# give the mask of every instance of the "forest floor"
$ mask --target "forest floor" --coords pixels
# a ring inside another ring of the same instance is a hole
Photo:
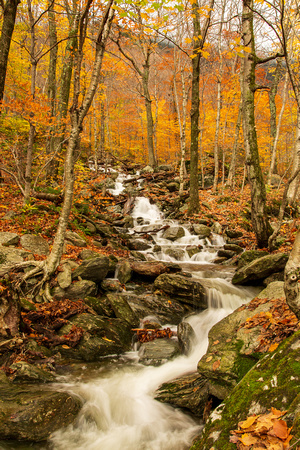
[[[199,190],[200,212],[190,217],[187,214],[187,209],[181,208],[180,220],[184,222],[193,222],[203,218],[209,218],[220,223],[224,229],[229,228],[238,230],[243,232],[244,245],[246,249],[256,249],[255,237],[251,225],[251,209],[250,190],[248,184],[242,190],[238,179],[236,188],[220,188],[219,192],[214,193],[212,189]],[[2,183],[0,187],[0,231],[13,232],[20,235],[28,233],[40,235],[51,243],[57,227],[61,205],[48,201],[33,199],[30,205],[24,206],[22,194],[14,184]],[[81,173],[75,185],[74,204],[69,223],[69,228],[83,236],[87,242],[88,248],[107,255],[112,253],[123,257],[129,255],[126,250],[115,250],[109,247],[95,247],[93,243],[93,236],[86,233],[83,217],[88,204],[88,214],[91,219],[96,215],[107,215],[111,218],[117,220],[121,215],[112,212],[116,204],[124,205],[127,197],[122,195],[115,197],[108,193],[104,195],[99,189],[95,190],[95,186],[102,182],[104,178],[104,174],[96,175],[90,171]],[[279,237],[279,244],[275,252],[287,252],[291,250],[300,221],[299,217],[295,217],[291,209],[286,215]],[[148,176],[147,183],[147,189],[141,194],[149,197],[152,203],[171,202],[178,200],[178,192],[169,192],[165,189],[161,189],[155,181]],[[267,193],[267,206],[271,223],[277,220],[284,185],[279,188],[269,189]],[[66,251],[63,257],[76,259],[82,248],[66,244]],[[46,257],[35,255],[36,259],[42,259]],[[8,212],[13,218],[6,218]],[[173,181],[166,176],[168,182]],[[97,218],[98,223],[102,220]],[[107,223],[104,219],[102,223]]]

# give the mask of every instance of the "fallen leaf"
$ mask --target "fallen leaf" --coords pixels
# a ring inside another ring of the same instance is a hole
[[[218,360],[214,362],[212,367],[214,372],[216,370],[217,370],[220,365],[221,361],[222,360]]]
[[[239,423],[239,427],[242,427],[240,428],[245,429],[251,427],[256,420],[257,420],[257,416],[252,416],[248,417],[245,421]]]
[[[206,358],[206,362],[210,362],[212,360],[212,356],[210,356]]]

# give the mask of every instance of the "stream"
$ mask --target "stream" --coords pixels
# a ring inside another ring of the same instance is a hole
[[[155,391],[162,383],[196,370],[198,361],[206,353],[208,342],[208,332],[212,326],[241,305],[251,300],[256,295],[256,290],[251,288],[238,288],[232,285],[230,280],[234,271],[232,267],[213,264],[217,251],[224,243],[223,236],[213,235],[212,240],[202,239],[191,233],[187,226],[180,224],[184,229],[184,236],[174,242],[163,238],[163,230],[150,234],[154,237],[150,248],[143,252],[148,260],[157,260],[175,262],[201,282],[205,288],[209,306],[207,310],[189,315],[184,320],[190,323],[196,334],[196,339],[192,349],[188,355],[182,355],[158,367],[142,365],[139,361],[138,351],[134,349],[120,356],[113,355],[96,364],[79,364],[70,375],[64,376],[54,385],[54,389],[67,391],[81,398],[84,405],[75,424],[54,433],[47,444],[13,447],[9,445],[1,448],[69,450],[184,450],[190,447],[193,439],[201,430],[203,426],[200,419],[192,417],[180,410],[154,400]],[[164,219],[162,213],[144,197],[137,197],[132,214],[134,221],[133,237],[135,232],[159,230],[163,225],[178,226],[177,222]],[[113,194],[118,195],[122,190],[122,180],[118,180]],[[187,251],[192,246],[202,250],[190,257]],[[176,325],[168,324],[174,331]]]
[[[155,391],[162,383],[187,373],[195,371],[199,360],[205,354],[208,343],[208,333],[211,327],[242,304],[251,300],[255,294],[254,289],[238,288],[229,283],[234,269],[227,267],[215,266],[212,262],[216,256],[217,249],[224,244],[222,236],[214,235],[212,240],[199,240],[198,236],[192,235],[185,226],[185,235],[173,243],[162,237],[163,230],[154,235],[153,247],[144,252],[148,260],[156,259],[179,263],[205,286],[209,302],[209,309],[185,318],[193,328],[197,338],[189,355],[181,356],[158,367],[139,364],[138,352],[134,350],[125,354],[120,358],[108,358],[106,363],[91,373],[83,370],[76,380],[68,380],[59,387],[77,395],[85,402],[76,424],[53,434],[50,447],[57,450],[73,449],[80,450],[184,450],[189,448],[193,439],[200,431],[202,426],[199,420],[191,417],[180,410],[154,400]],[[143,197],[138,197],[132,213],[135,223],[134,232],[147,231],[160,228],[167,223],[158,208]],[[202,246],[202,251],[190,258],[186,250],[190,246]],[[173,257],[170,248],[178,250],[177,259]],[[159,248],[159,252],[153,252],[154,245]],[[170,225],[176,225],[176,222],[166,221]],[[120,192],[120,184],[115,191]]]

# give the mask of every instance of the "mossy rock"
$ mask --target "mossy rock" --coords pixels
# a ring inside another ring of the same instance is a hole
[[[287,412],[284,417],[289,427],[292,426],[293,439],[290,446],[300,438],[300,394],[299,390],[300,372],[300,330],[293,335],[287,339],[272,353],[268,353],[249,371],[226,399],[211,414],[201,436],[194,443],[190,450],[224,450],[236,450],[236,445],[229,442],[230,431],[237,429],[238,422],[244,420],[250,415],[266,413],[271,407]]]

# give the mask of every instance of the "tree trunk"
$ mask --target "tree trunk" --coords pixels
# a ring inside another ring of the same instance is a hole
[[[300,231],[298,231],[289,259],[286,265],[284,273],[285,273],[284,290],[285,290],[286,300],[291,310],[294,312],[298,319],[300,319],[300,287],[299,283],[300,279]]]
[[[254,96],[256,88],[255,77],[256,59],[253,26],[253,0],[243,0],[242,31],[243,45],[251,49],[251,53],[244,51],[243,66],[242,99],[243,97],[243,126],[247,173],[251,191],[251,217],[253,229],[256,236],[257,244],[260,249],[268,246],[268,239],[271,233],[271,228],[268,221],[266,209],[266,194],[262,171],[260,165],[254,114],[255,104]]]
[[[293,174],[297,171],[300,166],[300,98],[299,100],[297,110],[297,120],[296,135],[296,139],[294,149],[294,158],[292,170],[292,174]],[[298,173],[298,175],[293,181],[290,185],[289,188],[287,196],[288,200],[288,204],[293,205],[296,201],[297,195],[299,191],[300,176]]]
[[[203,29],[201,31],[199,8],[198,0],[192,2],[193,28],[193,43],[192,66],[192,76],[191,99],[191,136],[190,159],[190,186],[189,209],[189,214],[194,214],[198,212],[200,207],[199,202],[199,191],[198,168],[198,151],[199,129],[199,110],[200,104],[199,91],[200,69],[201,51],[204,45],[208,29],[210,23],[211,15],[214,3],[214,0],[210,1],[208,13],[204,23]]]
[[[146,62],[144,66],[144,70],[142,76],[142,80],[143,92],[145,103],[147,123],[147,140],[148,152],[149,164],[152,168],[156,166],[156,162],[154,150],[154,141],[153,136],[154,128],[152,112],[152,101],[150,95],[148,86],[149,80],[149,64]]]
[[[243,108],[242,107],[243,103],[242,98],[241,98],[239,106],[238,116],[236,124],[235,131],[234,142],[232,151],[231,162],[228,175],[227,184],[229,186],[234,188],[235,182],[236,160],[239,137],[241,125],[242,117],[242,112]]]
[[[0,39],[0,103],[2,102],[4,93],[7,68],[8,59],[11,41],[14,29],[16,17],[17,10],[20,0],[7,0],[3,12],[3,18],[1,34]]]

